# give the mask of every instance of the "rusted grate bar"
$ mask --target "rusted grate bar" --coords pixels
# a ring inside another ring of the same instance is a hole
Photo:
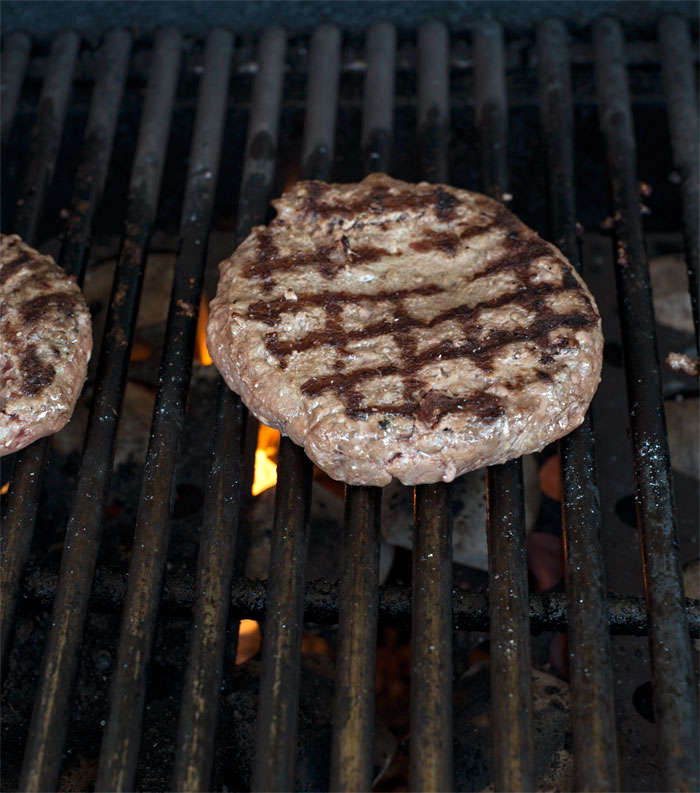
[[[681,192],[683,203],[683,227],[689,283],[695,330],[696,349],[700,355],[700,321],[699,317],[700,283],[700,200],[698,99],[690,37],[686,21],[670,15],[662,21],[659,27],[660,50],[664,91],[667,98],[670,132],[674,163],[681,176]]]
[[[231,37],[227,31],[213,30],[208,37],[205,53],[205,68],[198,99],[180,232],[181,242],[175,270],[151,430],[151,436],[145,464],[125,602],[117,665],[111,688],[110,711],[101,751],[97,785],[98,789],[132,789],[142,727],[146,670],[149,661],[168,546],[178,442],[184,419],[206,247],[216,185],[228,83]]]
[[[108,168],[127,71],[131,40],[125,31],[114,29],[105,35],[98,76],[93,91],[81,157],[59,262],[61,266],[82,285],[89,251],[90,234],[94,212],[101,195]],[[29,553],[51,441],[50,437],[39,440],[17,454],[13,471],[8,508],[3,528],[6,546],[3,555],[3,574],[0,580],[0,613],[3,666],[9,647],[9,635],[16,610],[21,578]]]
[[[112,294],[123,296],[120,300],[111,299],[78,481],[67,529],[52,620],[42,663],[41,681],[35,701],[20,782],[23,789],[47,790],[56,787],[67,728],[70,699],[77,671],[78,653],[88,606],[88,600],[101,533],[103,510],[107,499],[119,413],[123,395],[143,272],[143,260],[156,209],[168,130],[173,105],[180,55],[180,35],[168,29],[158,35],[133,167],[124,241],[116,271]]]
[[[680,570],[672,485],[648,266],[640,217],[640,201],[636,170],[636,149],[625,61],[624,38],[619,24],[611,18],[600,18],[594,25],[595,66],[601,128],[606,141],[615,223],[617,289],[634,457],[635,486],[643,557],[646,596],[649,610],[654,709],[658,731],[659,764],[663,784],[670,790],[698,790],[698,724],[688,630],[684,612],[683,585]]]
[[[528,589],[522,472],[521,460],[516,460],[489,468],[486,475],[488,514],[487,522],[489,567],[491,701],[494,786],[496,790],[534,790],[534,748],[532,710],[530,640],[528,609]],[[474,34],[475,79],[479,156],[482,190],[501,201],[507,187],[507,113],[503,35],[499,23],[486,21],[477,23]]]
[[[380,547],[379,528],[381,505],[381,488],[347,486],[346,490],[343,559],[344,574],[340,586],[339,621],[332,742],[330,789],[334,791],[370,790],[372,784],[372,747],[374,728],[374,704]],[[393,90],[395,29],[390,24],[380,24],[373,27],[367,34],[368,69],[365,76],[364,89],[362,138],[365,170],[388,170],[391,147],[391,127],[393,111]]]
[[[452,790],[454,786],[452,724],[452,618],[450,594],[452,587],[452,542],[449,485],[435,484],[415,487],[412,566],[411,707],[410,785],[413,790]],[[422,176],[428,180],[445,183],[448,179],[449,81],[449,39],[446,27],[440,22],[428,22],[419,29],[418,113]]]
[[[7,142],[12,126],[31,51],[31,38],[25,32],[13,32],[7,36],[3,44],[2,58],[0,68],[1,82],[1,104],[0,137],[3,147]]]
[[[578,790],[620,790],[619,781],[610,642],[608,628],[605,564],[600,536],[602,519],[595,469],[595,451],[591,420],[588,414],[582,425],[559,443],[563,482],[563,532],[566,557],[566,580],[568,627],[570,647],[570,676],[576,785]],[[579,272],[581,265],[576,225],[574,170],[574,121],[567,32],[563,22],[548,19],[537,30],[541,120],[544,132],[548,167],[552,238]]]

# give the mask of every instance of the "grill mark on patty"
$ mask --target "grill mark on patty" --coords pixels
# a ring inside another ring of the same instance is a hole
[[[27,253],[21,253],[10,260],[3,263],[0,269],[0,287],[4,285],[15,273],[30,266],[36,266],[33,257]]]
[[[55,368],[50,364],[43,363],[37,353],[36,345],[30,343],[20,357],[20,368],[23,379],[23,383],[21,389],[23,393],[32,396],[36,394],[43,388],[49,385],[53,382],[56,372]]]
[[[24,326],[39,322],[52,309],[58,313],[67,317],[70,317],[74,315],[79,306],[79,301],[78,297],[75,293],[63,292],[59,292],[45,295],[40,295],[27,301],[20,307],[19,312]]]
[[[574,286],[554,285],[547,283],[538,284],[513,292],[508,292],[472,305],[464,304],[447,309],[429,320],[413,316],[402,310],[399,314],[395,309],[393,320],[383,320],[356,330],[347,330],[336,324],[332,329],[327,326],[318,331],[313,331],[298,339],[280,341],[276,331],[264,335],[267,348],[275,357],[282,358],[294,352],[300,352],[319,346],[343,347],[352,341],[389,335],[398,336],[416,328],[430,329],[450,320],[459,320],[465,324],[465,330],[474,332],[475,327],[467,327],[481,312],[509,306],[517,306],[529,311],[542,311],[542,299],[561,292],[582,291],[579,283],[574,279]],[[324,295],[303,295],[296,301],[275,301],[281,304],[273,308],[271,303],[255,304],[255,313],[251,313],[252,305],[248,314],[260,319],[273,327],[285,309],[294,314],[309,304],[319,305],[328,310],[330,305],[339,305],[335,300],[328,304],[322,299]],[[434,294],[445,291],[433,284],[434,290],[425,287],[414,290],[405,290],[401,293],[380,293],[370,296],[373,300],[387,300],[397,303],[412,294]],[[270,307],[270,311],[263,314],[263,306]],[[352,301],[342,300],[343,304]],[[288,302],[289,307],[281,305]]]
[[[550,334],[558,328],[580,329],[594,326],[600,320],[571,268],[559,259],[556,263],[563,274],[560,283],[533,283],[531,265],[540,258],[556,256],[553,247],[541,240],[521,239],[521,223],[505,207],[489,202],[480,214],[487,221],[479,227],[470,222],[459,234],[452,230],[423,230],[423,237],[408,244],[413,251],[424,253],[435,251],[454,257],[460,245],[496,229],[503,234],[497,242],[504,251],[466,279],[467,283],[499,273],[514,272],[518,283],[517,289],[470,306],[466,304],[451,307],[429,321],[411,315],[405,308],[404,299],[417,294],[438,294],[445,289],[432,284],[411,290],[354,295],[344,292],[299,295],[296,300],[259,301],[248,307],[248,316],[273,327],[284,312],[294,314],[310,306],[320,306],[326,313],[326,327],[295,340],[280,341],[276,331],[264,335],[266,347],[286,369],[288,355],[318,346],[332,346],[338,351],[332,374],[309,378],[300,388],[305,396],[315,396],[330,390],[341,400],[349,417],[364,421],[373,413],[411,417],[435,427],[444,416],[455,411],[469,411],[485,422],[495,421],[505,413],[501,398],[479,390],[456,398],[430,390],[417,376],[421,368],[434,361],[467,358],[487,372],[493,371],[493,359],[500,349],[517,342],[533,342],[542,349],[541,364],[554,362],[553,356],[570,344],[566,337],[549,341]],[[377,246],[353,246],[346,235],[332,245],[281,256],[268,229],[258,231],[258,259],[244,265],[244,276],[263,279],[263,291],[269,291],[272,272],[314,266],[321,275],[332,279],[347,262],[371,262],[392,254]],[[426,209],[431,197],[436,218],[442,221],[453,219],[455,207],[461,203],[450,193],[439,187],[429,192],[391,193],[383,186],[338,205],[321,201],[327,186],[311,182],[303,209],[319,217],[339,216],[385,213],[394,210]],[[399,362],[344,373],[348,342],[390,334],[396,346]],[[342,323],[343,305],[367,300],[390,302],[393,317],[356,330],[346,330]],[[484,337],[478,320],[481,312],[511,305],[539,313],[536,319],[525,327],[492,330]],[[401,377],[403,401],[393,405],[364,406],[359,384],[372,379],[397,375]],[[448,338],[419,353],[411,330],[432,328],[451,319],[460,321],[466,342],[457,346]],[[558,313],[544,304],[544,298],[560,292],[575,292],[584,304],[580,310]],[[539,369],[530,382],[513,384],[517,389],[552,377]],[[358,229],[365,224],[355,221]]]
[[[298,250],[282,256],[268,228],[260,228],[256,234],[258,256],[243,265],[244,277],[262,280],[263,291],[270,291],[274,283],[271,277],[274,272],[315,266],[320,274],[331,279],[348,263],[357,264],[371,263],[388,256],[402,256],[402,251],[391,252],[384,248],[368,245],[352,246],[346,234],[339,238],[346,258],[342,259],[337,250],[338,242],[308,250]],[[503,229],[509,232],[503,242],[510,248],[507,254],[491,263],[482,271],[473,276],[471,280],[524,264],[523,257],[535,258],[552,253],[551,247],[542,241],[526,242],[520,240],[518,231],[519,221],[503,205],[497,205],[491,214],[481,213],[489,221],[481,226],[468,225],[458,236],[454,231],[425,229],[423,238],[409,243],[409,247],[417,252],[427,253],[438,250],[450,256],[455,256],[461,242],[489,233],[493,229]],[[389,208],[400,209],[414,209],[418,206],[424,207],[426,195],[432,199],[438,220],[446,223],[454,217],[455,209],[461,203],[450,193],[439,187],[424,194],[409,193],[392,195],[386,187],[380,186],[371,192],[369,203],[366,198],[356,203],[337,205],[339,214],[351,210],[353,216],[363,208],[379,207],[373,211],[384,212]],[[321,183],[308,183],[308,196],[304,203],[309,211],[322,215],[333,214],[317,201],[327,187]]]
[[[517,238],[508,237],[505,241],[507,251],[502,255],[488,262],[485,266],[470,277],[470,282],[482,278],[491,276],[502,272],[513,271],[522,283],[527,284],[528,280],[528,269],[537,259],[552,255],[552,249],[549,244],[541,240],[524,241]],[[578,281],[573,278],[574,285],[580,288]],[[557,262],[562,266],[562,262]]]
[[[248,316],[273,327],[284,313],[296,313],[309,307],[321,307],[325,309],[333,305],[357,305],[363,300],[392,302],[411,296],[427,296],[443,293],[445,288],[432,284],[401,290],[385,290],[371,294],[348,292],[304,293],[298,296],[296,300],[281,298],[269,302],[261,301],[251,304],[248,308]]]
[[[315,266],[319,273],[330,280],[348,264],[359,264],[375,262],[384,257],[403,255],[399,252],[393,253],[383,248],[367,245],[362,245],[351,248],[346,236],[341,239],[343,249],[342,253],[337,250],[338,243],[320,246],[314,249],[296,251],[282,256],[270,233],[266,228],[257,232],[258,255],[255,259],[246,263],[243,269],[244,275],[249,278],[262,279],[264,291],[269,291],[273,285],[271,277],[274,272],[294,270]]]
[[[452,257],[456,255],[457,249],[459,245],[459,238],[457,234],[453,232],[426,230],[424,238],[409,243],[409,247],[416,252],[426,253],[438,250]]]
[[[451,360],[464,357],[483,363],[500,349],[512,343],[529,341],[538,342],[548,335],[551,331],[561,328],[581,329],[590,327],[597,322],[597,318],[580,312],[572,312],[565,314],[553,314],[536,320],[528,326],[508,331],[493,331],[483,340],[471,340],[457,346],[448,338],[416,355],[411,364],[411,373],[437,360]],[[301,387],[302,392],[308,396],[318,395],[330,389],[336,389],[340,392],[363,381],[397,374],[405,370],[395,364],[388,364],[384,366],[364,368],[340,375],[326,375],[309,378]]]
[[[441,187],[392,191],[387,185],[378,185],[372,188],[370,192],[351,197],[341,203],[321,201],[321,197],[328,190],[327,186],[317,182],[311,182],[306,185],[307,194],[302,204],[302,212],[321,218],[338,217],[353,217],[366,214],[382,214],[394,211],[421,210],[433,209],[437,218],[445,223],[454,217],[456,207],[462,204],[454,195]]]

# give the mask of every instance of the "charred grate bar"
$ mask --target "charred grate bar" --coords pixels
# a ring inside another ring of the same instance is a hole
[[[578,790],[616,790],[620,788],[616,740],[610,641],[608,636],[607,595],[604,558],[601,541],[602,518],[596,480],[594,441],[590,414],[582,425],[559,443],[564,491],[563,506],[563,536],[567,563],[566,568],[567,607],[570,641],[578,650],[571,658],[571,676],[575,770]],[[552,237],[572,264],[581,272],[580,251],[577,238],[574,181],[574,121],[567,36],[565,26],[557,21],[546,21],[538,28],[540,106],[548,156],[551,226]]]
[[[209,789],[214,768],[225,653],[231,653],[231,620],[253,616],[265,622],[251,789],[288,791],[295,785],[303,623],[338,624],[333,731],[327,763],[331,790],[371,789],[373,773],[375,651],[378,623],[410,626],[412,639],[410,789],[453,789],[453,630],[490,631],[492,770],[495,789],[528,790],[536,787],[530,636],[544,630],[568,631],[575,772],[577,789],[620,788],[610,634],[650,635],[661,783],[673,790],[697,788],[697,720],[689,639],[700,635],[700,603],[684,600],[653,314],[638,205],[635,145],[622,28],[612,19],[600,19],[592,30],[601,127],[608,149],[617,254],[616,265],[647,600],[608,594],[601,536],[605,520],[598,495],[593,428],[590,419],[560,443],[566,592],[532,594],[528,583],[522,472],[519,460],[488,470],[489,591],[453,590],[450,487],[442,485],[416,487],[411,585],[379,585],[379,547],[382,492],[372,488],[346,488],[343,576],[338,584],[305,580],[313,469],[299,448],[284,438],[280,449],[269,580],[262,583],[234,575],[246,481],[246,410],[221,381],[196,568],[188,578],[166,572],[176,482],[192,367],[194,337],[219,173],[227,151],[225,117],[232,84],[254,74],[233,246],[264,218],[277,183],[275,171],[294,164],[281,157],[291,133],[280,127],[287,84],[297,78],[285,30],[271,26],[260,34],[255,63],[234,64],[234,35],[220,28],[208,33],[200,72],[174,279],[128,577],[96,565],[147,250],[155,225],[167,148],[182,93],[183,30],[163,29],[154,40],[132,172],[124,231],[97,374],[93,401],[58,574],[27,565],[51,443],[44,439],[16,456],[4,523],[2,598],[3,674],[20,598],[52,611],[19,783],[20,789],[55,789],[60,775],[86,621],[91,610],[124,611],[95,789],[134,790],[141,751],[148,673],[160,614],[191,613],[191,629],[172,768],[164,770],[175,790]],[[509,107],[505,81],[518,56],[499,23],[485,20],[455,41],[443,22],[426,22],[415,33],[417,177],[449,183],[450,150],[462,133],[452,117],[450,70],[472,71],[477,183],[465,185],[506,201],[509,187]],[[361,65],[343,60],[344,35],[337,26],[320,26],[310,38],[303,130],[297,176],[330,181],[339,165],[334,150],[342,80],[363,72],[360,146],[363,162],[354,172],[391,171],[397,153],[391,144],[397,131],[397,75],[413,69],[391,23],[368,28]],[[564,23],[547,20],[536,31],[540,116],[549,177],[550,236],[579,270],[582,264],[576,227],[573,63],[584,62],[583,48],[569,48]],[[85,274],[95,213],[102,202],[131,53],[131,35],[116,29],[105,34],[59,262],[80,281]],[[49,52],[12,230],[37,243],[80,64],[81,37],[69,30],[55,37]],[[681,177],[686,257],[692,296],[697,287],[697,115],[692,89],[691,42],[685,20],[668,16],[657,30],[673,156]],[[12,32],[3,42],[3,147],[10,139],[33,46],[30,37]],[[636,58],[655,61],[655,50],[634,42]]]
[[[635,457],[635,483],[645,575],[646,594],[650,617],[650,644],[653,669],[654,705],[659,728],[659,752],[663,778],[670,789],[691,790],[698,786],[698,718],[695,706],[693,676],[689,637],[683,607],[683,582],[681,577],[668,443],[665,424],[649,273],[640,218],[634,130],[624,58],[624,37],[619,24],[611,18],[601,18],[594,25],[594,41],[601,128],[606,139],[612,198],[614,207],[618,295],[625,360],[630,421]]]
[[[132,790],[140,744],[142,716],[145,704],[146,672],[150,657],[168,545],[175,484],[174,479],[180,429],[183,423],[193,356],[196,321],[223,134],[223,123],[228,84],[228,70],[232,47],[231,34],[222,30],[213,30],[209,35],[204,57],[205,72],[200,87],[180,233],[181,243],[174,279],[164,346],[136,526],[115,676],[112,682],[109,715],[102,744],[96,785],[99,790]],[[173,36],[164,44],[170,52],[177,53],[181,41]],[[176,74],[177,59],[172,55],[170,74]],[[168,84],[171,97],[176,88]]]

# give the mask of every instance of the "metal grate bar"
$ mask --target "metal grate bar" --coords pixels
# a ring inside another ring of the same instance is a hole
[[[700,321],[699,317],[700,265],[700,213],[698,99],[689,31],[685,20],[671,16],[664,19],[659,26],[661,65],[665,94],[668,98],[669,123],[674,163],[681,176],[681,192],[683,203],[683,226],[690,291],[695,330],[696,347],[700,355]]]
[[[607,620],[611,635],[631,635],[642,636],[648,634],[648,619],[644,599],[630,596],[609,596],[607,600]],[[453,589],[451,594],[454,630],[488,631],[490,624],[488,597],[486,592]],[[530,627],[533,635],[543,631],[566,631],[568,627],[566,597],[564,593],[548,592],[530,595],[529,604]],[[337,625],[340,597],[338,584],[321,579],[305,583],[304,606],[305,621]],[[126,587],[126,576],[98,565],[90,598],[90,606],[99,612],[113,612],[121,608]],[[233,581],[231,593],[231,609],[233,614],[242,617],[260,618],[264,616],[267,601],[266,582],[242,578]],[[379,615],[383,622],[411,626],[411,586],[386,584],[379,587]],[[162,603],[162,612],[184,615],[192,610],[195,599],[192,578],[179,574],[166,575],[166,583]],[[37,567],[28,573],[23,590],[23,598],[42,609],[50,608],[55,590],[57,575]],[[700,600],[686,599],[685,610],[690,638],[700,638]]]
[[[488,512],[487,528],[489,553],[489,593],[491,622],[490,650],[494,783],[495,790],[533,790],[535,786],[527,572],[522,473],[521,460],[513,460],[503,465],[490,467],[486,473]],[[507,114],[504,54],[502,31],[499,23],[488,21],[477,23],[474,35],[475,77],[480,170],[483,190],[499,201],[507,187]]]
[[[341,36],[339,29],[331,25],[323,25],[315,29],[311,41],[311,51],[307,92],[308,96],[302,153],[302,168],[305,179],[329,180],[334,157],[335,128],[336,124]]]
[[[208,790],[212,767],[216,720],[218,715],[231,587],[242,488],[245,482],[243,470],[247,412],[239,398],[219,379],[219,399],[213,452],[205,502],[196,584],[197,599],[193,616],[193,628],[180,717],[173,786],[173,790]],[[264,67],[259,73],[254,86],[251,115],[247,135],[246,156],[239,200],[239,216],[234,242],[237,246],[248,234],[252,225],[263,222],[272,185],[281,101],[280,77],[275,40],[270,44],[261,44],[261,57]],[[253,145],[260,134],[270,142],[265,156],[260,157]],[[273,91],[272,98],[266,95],[269,85]]]
[[[659,761],[662,783],[670,790],[698,790],[698,729],[688,629],[685,615],[673,499],[673,490],[666,433],[649,274],[640,220],[635,141],[625,61],[624,39],[618,22],[604,17],[594,24],[595,65],[601,128],[606,140],[615,219],[617,288],[635,466],[635,484],[642,549],[646,595],[649,612],[654,708],[658,732]]]
[[[413,790],[452,790],[454,786],[452,720],[452,618],[451,605],[452,571],[452,542],[449,486],[442,484],[415,487],[412,568],[413,609],[411,647],[411,710],[410,783]],[[442,23],[428,22],[419,29],[419,71],[418,75],[419,129],[422,174],[425,179],[445,183],[448,177],[449,85],[449,39],[446,27]]]
[[[605,564],[600,536],[602,519],[595,467],[595,452],[591,418],[587,415],[582,425],[559,443],[563,480],[563,535],[567,563],[566,584],[570,644],[575,649],[570,655],[570,676],[576,785],[578,790],[620,790],[615,724],[611,654],[608,627]],[[567,30],[560,20],[547,20],[538,27],[538,54],[541,113],[548,163],[552,237],[577,270],[581,270],[580,253],[576,229],[574,170],[574,121]]]
[[[418,102],[419,144],[422,178],[431,182],[446,182],[448,178],[448,148],[450,99],[449,84],[449,36],[445,26],[438,22],[429,22],[420,27],[418,45]]]
[[[12,126],[31,51],[31,38],[24,32],[13,32],[7,36],[4,43],[0,68],[0,73],[2,82],[0,88],[2,98],[0,126],[0,138],[3,146],[7,143]]]
[[[347,486],[346,491],[343,560],[344,573],[340,587],[339,620],[331,758],[330,789],[334,791],[370,790],[373,776],[372,745],[374,734],[374,707],[380,544],[381,488]],[[392,25],[381,23],[372,27],[367,36],[368,67],[364,84],[362,149],[365,170],[388,171],[392,137],[395,31]]]
[[[370,28],[367,35],[366,50],[367,70],[366,68],[362,124],[362,145],[364,172],[389,171],[393,134],[393,128],[396,43],[396,31],[394,25],[387,23],[377,23]]]
[[[475,27],[473,45],[476,114],[476,124],[479,137],[479,169],[481,190],[500,201],[509,182],[507,155],[508,113],[505,78],[505,56],[502,30],[499,22],[481,21]]]
[[[52,45],[36,113],[36,118],[29,150],[29,164],[18,200],[14,226],[15,232],[29,244],[34,244],[40,212],[45,192],[51,182],[64,125],[80,41],[79,35],[73,31],[64,31],[56,36]]]
[[[379,531],[381,508],[381,488],[347,487],[343,557],[344,574],[340,583],[339,624],[331,762],[331,791],[371,790],[373,775],[372,749],[374,734],[374,704],[380,548]]]
[[[261,791],[293,790],[299,696],[303,621],[304,572],[306,561],[312,480],[312,465],[301,449],[288,438],[282,438],[279,451],[278,478],[267,587],[268,607],[266,611],[263,645],[263,662],[256,727],[255,757],[251,789]],[[312,42],[311,65],[307,89],[307,112],[304,135],[302,173],[304,178],[329,179],[332,164],[329,148],[334,138],[339,74],[340,34],[334,26],[323,26],[315,32]],[[318,109],[319,103],[329,103],[329,107]]]
[[[256,791],[285,791],[293,789],[294,765],[296,747],[303,613],[304,575],[308,536],[308,520],[312,479],[312,466],[301,450],[287,438],[283,438],[279,448],[278,479],[269,568],[271,573],[267,583],[267,604],[263,645],[263,666],[256,726],[256,749],[251,790]]]
[[[312,468],[302,449],[286,438],[282,438],[279,453],[275,511],[272,534],[267,593],[268,601],[263,642],[263,664],[256,727],[255,753],[251,790],[292,790],[296,744],[303,615],[303,588],[307,543],[307,526],[311,494]],[[325,80],[309,78],[307,106],[333,96],[338,77],[331,64]],[[326,128],[305,132],[306,150],[315,152],[333,137],[333,130]],[[337,61],[332,43],[336,31],[328,26],[313,42]],[[313,157],[303,164],[304,177],[313,166],[323,166],[324,160]],[[334,114],[317,114],[316,123],[334,125]],[[282,59],[284,55],[284,33],[279,29],[280,45],[279,77],[281,86]],[[312,53],[312,60],[318,57],[317,53]]]
[[[95,208],[101,196],[101,188],[107,173],[115,130],[125,82],[131,44],[130,36],[124,31],[114,29],[106,35],[101,55],[100,69],[93,91],[83,147],[60,258],[60,265],[81,284],[84,276],[88,256],[90,231]],[[51,441],[49,437],[40,440],[18,453],[15,460],[7,513],[3,526],[6,546],[3,556],[3,575],[0,581],[0,617],[3,666],[8,652],[10,631],[14,620],[22,575],[30,549]]]
[[[181,39],[175,31],[165,30],[158,34],[154,50],[153,67],[147,90],[131,180],[124,239],[115,276],[96,379],[96,383],[77,486],[67,528],[52,622],[42,662],[41,680],[35,701],[20,782],[22,789],[47,790],[56,787],[67,728],[70,698],[77,671],[78,657],[101,532],[103,511],[108,494],[114,448],[143,273],[143,262],[156,207],[178,71]]]
[[[204,59],[205,66],[198,99],[180,232],[181,242],[175,270],[158,384],[133,545],[115,675],[111,686],[110,711],[101,752],[97,785],[99,789],[132,789],[140,738],[146,685],[146,669],[149,662],[168,545],[179,437],[184,420],[207,240],[215,193],[225,111],[232,42],[230,32],[215,30],[209,34]]]

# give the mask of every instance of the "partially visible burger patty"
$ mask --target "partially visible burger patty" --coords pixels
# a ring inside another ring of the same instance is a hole
[[[377,173],[356,184],[298,183],[274,203],[278,216],[266,227],[257,227],[220,269],[220,282],[208,325],[208,348],[221,374],[259,419],[289,435],[328,475],[354,485],[386,485],[394,476],[407,485],[453,480],[459,474],[538,450],[575,428],[582,420],[600,379],[603,341],[599,313],[586,285],[557,249],[537,236],[498,202],[479,194],[435,184],[408,184]]]
[[[22,242],[18,236],[0,235],[0,421],[0,456],[17,451],[39,438],[56,432],[68,422],[83,385],[92,348],[92,338],[90,314],[79,288],[55,263],[51,257],[42,255]]]

